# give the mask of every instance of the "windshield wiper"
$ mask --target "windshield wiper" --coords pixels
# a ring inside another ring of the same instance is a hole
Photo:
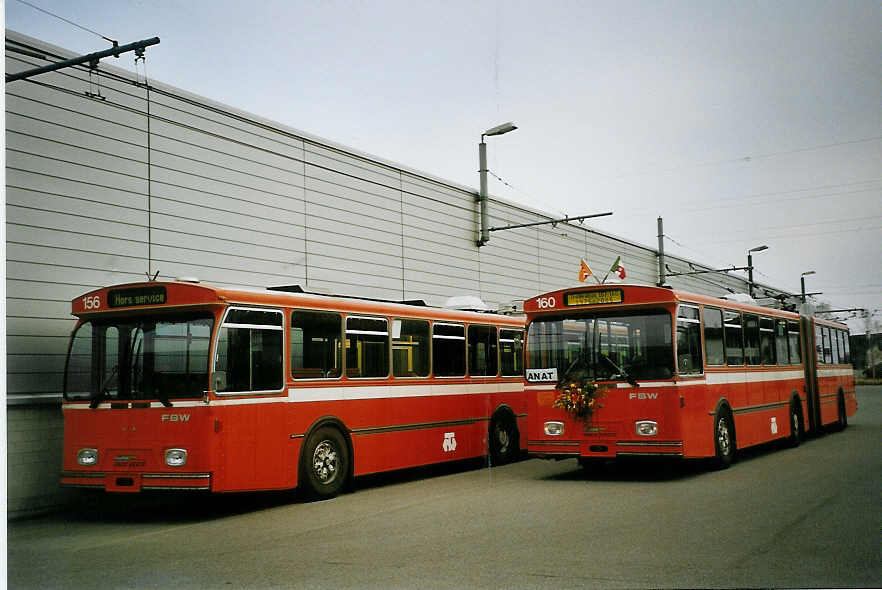
[[[559,386],[570,380],[574,373],[581,371],[586,371],[588,368],[588,364],[587,357],[583,354],[578,354],[578,355],[569,366],[562,374],[559,379]]]
[[[618,377],[624,378],[629,384],[635,387],[639,387],[639,383],[632,377],[622,368],[620,367],[609,357],[601,353],[600,358],[609,364],[616,372],[616,373],[610,376],[611,379]]]
[[[106,396],[108,392],[109,384],[116,375],[118,371],[118,365],[116,365],[112,368],[111,372],[101,385],[100,387],[92,396],[89,408],[94,410]]]

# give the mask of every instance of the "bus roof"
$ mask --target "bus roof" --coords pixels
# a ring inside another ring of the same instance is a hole
[[[521,317],[510,316],[488,312],[465,311],[380,300],[266,289],[229,288],[200,283],[180,281],[149,281],[108,286],[89,292],[72,300],[72,314],[81,318],[112,313],[116,314],[177,309],[188,307],[206,307],[236,305],[258,305],[278,307],[294,307],[310,309],[420,318],[429,318],[522,326],[525,320]]]
[[[666,304],[689,303],[708,305],[785,318],[798,319],[797,313],[765,307],[755,304],[746,303],[650,285],[626,284],[604,284],[579,286],[558,290],[531,298],[524,302],[524,310],[528,315],[559,312],[564,309],[570,310],[592,308],[608,309],[612,307],[631,306],[644,306],[654,304]]]

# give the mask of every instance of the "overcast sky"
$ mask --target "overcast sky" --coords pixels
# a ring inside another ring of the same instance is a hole
[[[573,215],[615,211],[591,224],[599,229],[655,248],[657,216],[665,218],[666,250],[716,267],[745,266],[747,249],[764,244],[770,248],[754,255],[757,281],[798,292],[801,272],[815,270],[806,287],[836,308],[865,307],[882,317],[882,6],[879,2],[660,1],[608,2],[521,1],[213,1],[27,0],[122,44],[157,36],[162,43],[147,50],[148,77],[435,176],[477,188],[477,145],[481,132],[502,122],[515,121],[518,131],[488,139],[489,169],[508,184],[490,177],[491,194],[545,211]],[[6,0],[6,27],[83,54],[104,49],[108,42],[15,0]],[[133,55],[106,62],[133,70]],[[598,270],[612,260],[588,260]]]

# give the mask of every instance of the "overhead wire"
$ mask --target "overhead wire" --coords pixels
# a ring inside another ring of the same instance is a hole
[[[827,226],[832,224],[845,223],[849,223],[857,221],[868,221],[882,219],[882,216],[863,216],[859,217],[833,220],[828,220],[820,222],[815,222],[802,224],[784,225],[757,227],[753,227],[743,230],[729,230],[732,234],[742,233],[748,231],[762,231],[760,232],[779,230],[802,229],[817,226]],[[697,236],[708,235],[699,233]],[[712,232],[716,234],[719,232]]]
[[[808,236],[817,236],[834,235],[844,233],[855,233],[869,231],[877,231],[882,230],[882,225],[877,226],[848,228],[837,230],[813,232],[804,232],[796,234],[784,235],[763,235],[762,239],[788,240],[803,239]],[[699,241],[699,243],[712,245],[717,244],[727,244],[745,242],[751,242],[759,238],[755,236],[745,236],[747,237],[725,240],[715,240]]]
[[[77,23],[31,3],[26,0],[17,0],[17,1],[30,7],[67,23],[73,26],[97,36],[109,42],[114,45],[118,45],[118,41],[105,36],[95,31]]]
[[[695,212],[729,208],[745,207],[744,201],[751,199],[761,199],[766,196],[785,195],[797,192],[805,192],[813,190],[820,190],[827,187],[812,187],[805,189],[799,189],[792,191],[785,191],[778,193],[767,193],[759,195],[750,195],[725,198],[714,204],[709,204],[701,206],[678,206],[678,210]],[[826,193],[814,195],[800,195],[782,198],[765,199],[757,202],[756,204],[778,203],[799,200],[809,200],[821,198],[841,197],[847,195],[855,195],[868,192],[879,191],[882,187],[870,187],[863,189]],[[851,186],[873,182],[880,182],[880,180],[872,180],[840,186]]]
[[[695,168],[707,167],[735,163],[743,163],[780,156],[834,148],[843,146],[882,140],[882,135],[811,146],[756,155],[749,155],[733,158],[688,164],[655,170],[649,169],[608,177],[608,179],[615,179],[662,174]]]

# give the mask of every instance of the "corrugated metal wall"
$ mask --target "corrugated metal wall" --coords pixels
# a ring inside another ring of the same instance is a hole
[[[620,254],[626,262],[630,281],[657,282],[656,251],[574,225],[541,226],[493,233],[489,244],[477,249],[478,213],[474,191],[345,148],[160,84],[138,85],[131,74],[101,65],[101,73],[90,78],[85,68],[71,68],[6,85],[7,225],[7,335],[9,444],[9,511],[12,515],[58,501],[57,472],[60,465],[60,392],[67,339],[74,322],[69,312],[72,298],[99,286],[140,280],[159,271],[161,279],[192,275],[212,284],[258,287],[291,283],[336,293],[385,298],[424,299],[439,306],[451,295],[476,294],[492,305],[501,305],[575,283],[580,257],[590,261],[599,274]],[[490,226],[546,221],[550,216],[491,199]],[[670,282],[679,287],[715,295],[747,289],[739,278],[714,275],[712,280],[696,277]],[[72,54],[8,31],[6,44],[43,52],[53,61]],[[7,49],[6,72],[18,72],[47,62]],[[685,268],[686,260],[670,259],[671,265]]]

